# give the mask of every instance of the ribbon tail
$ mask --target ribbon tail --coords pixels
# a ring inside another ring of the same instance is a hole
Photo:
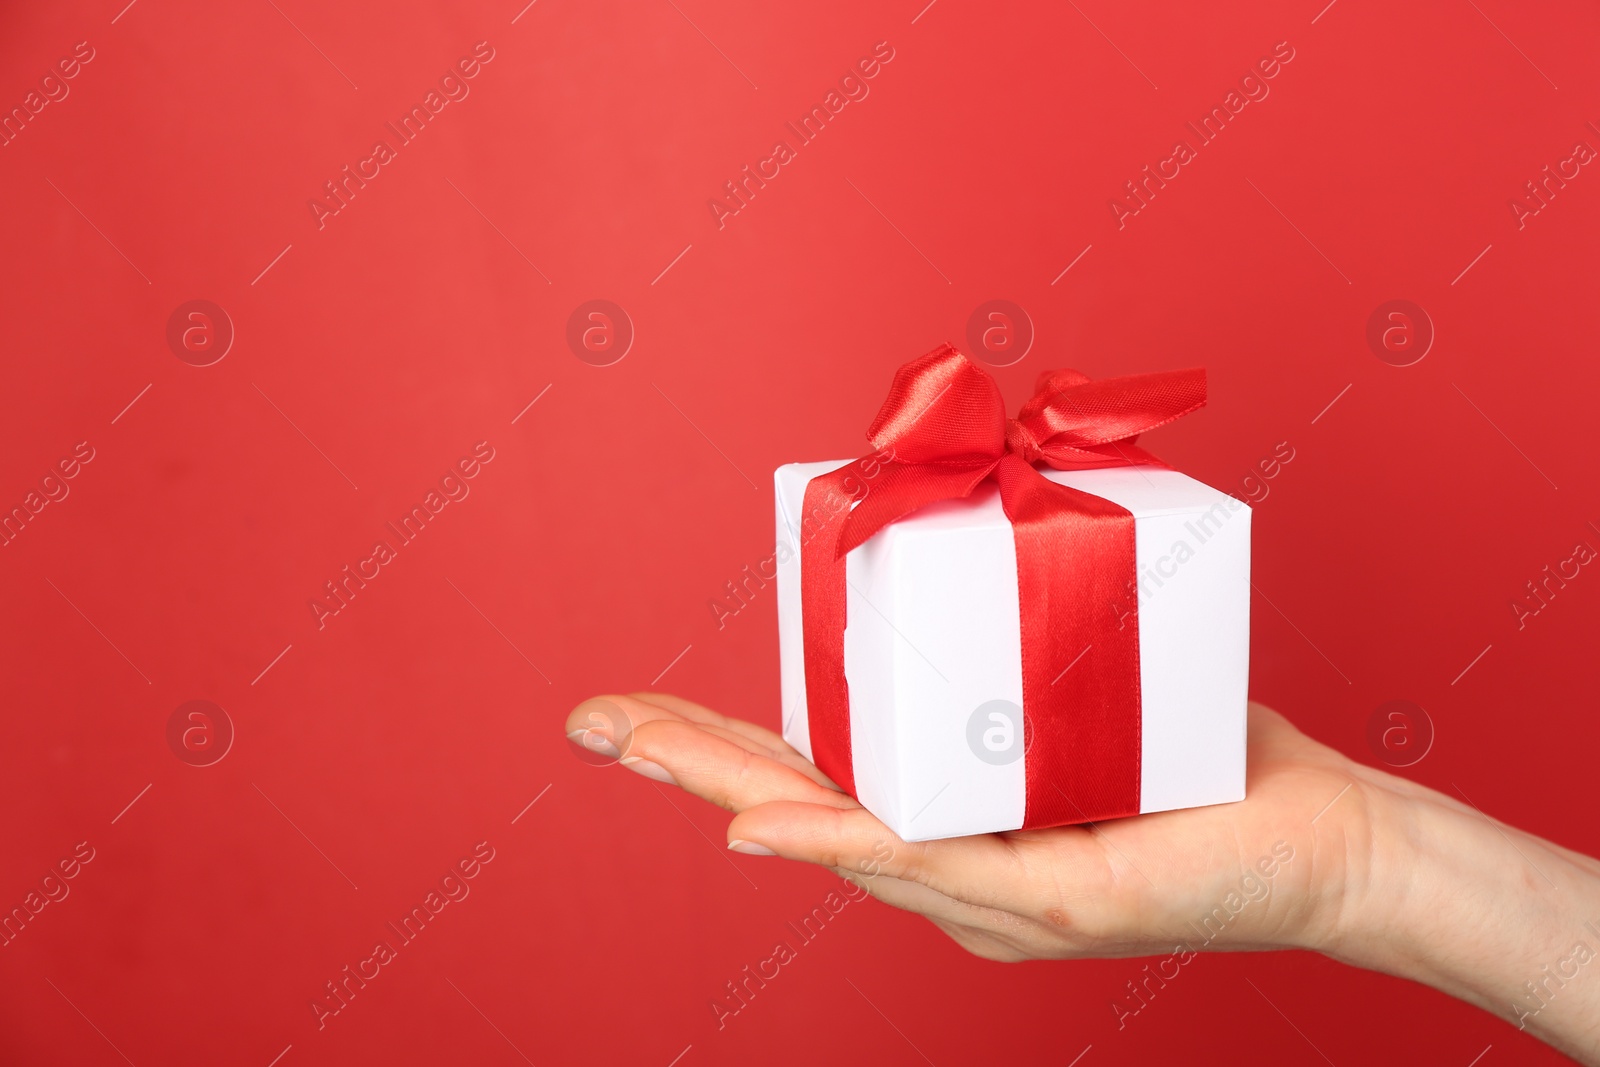
[[[954,464],[948,466],[912,465],[893,462],[885,464],[878,479],[870,482],[863,479],[859,502],[844,522],[844,531],[836,549],[842,555],[862,544],[882,528],[929,504],[951,499],[967,497],[988,478],[998,460],[991,457],[973,462]]]
[[[1024,828],[1040,828],[1137,814],[1140,810],[1141,736],[1142,718],[1134,518],[1129,511],[1107,500],[1049,481],[1016,454],[1008,454],[995,471],[1005,510],[1012,523],[1017,559],[1026,742],[1026,802]]]

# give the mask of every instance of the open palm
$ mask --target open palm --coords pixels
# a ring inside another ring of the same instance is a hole
[[[592,752],[612,752],[629,768],[736,812],[728,830],[729,847],[748,854],[780,856],[830,867],[891,905],[924,915],[969,951],[990,959],[1137,956],[1185,950],[1333,946],[1340,913],[1367,876],[1375,802],[1419,787],[1360,765],[1303,735],[1278,713],[1258,704],[1250,705],[1247,798],[1238,803],[1139,816],[1096,824],[991,834],[920,843],[905,843],[772,731],[671,695],[638,693],[586,700],[567,719],[568,738]]]

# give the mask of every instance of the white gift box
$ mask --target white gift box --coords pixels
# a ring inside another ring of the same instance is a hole
[[[848,554],[844,649],[854,773],[858,800],[906,842],[1020,829],[1026,805],[1024,731],[1006,709],[1020,710],[1023,698],[1018,581],[1013,531],[992,480],[965,499],[933,503],[882,529]],[[1177,471],[1142,466],[1078,471],[1041,470],[1046,478],[1117,503],[1135,516],[1141,705],[1140,812],[1150,812],[1236,801],[1244,798],[1248,661],[1250,507]],[[802,623],[800,518],[806,482],[845,463],[786,464],[775,473],[778,540],[778,599],[784,739],[811,759]]]

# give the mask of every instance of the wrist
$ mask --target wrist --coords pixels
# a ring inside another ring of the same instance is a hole
[[[1393,941],[1398,935],[1409,942],[1434,886],[1450,883],[1446,870],[1451,857],[1436,845],[1441,815],[1427,800],[1395,787],[1389,775],[1352,762],[1348,768],[1352,778],[1350,793],[1338,803],[1346,806],[1343,819],[1324,819],[1314,828],[1313,863],[1328,876],[1319,879],[1318,902],[1305,947],[1358,966],[1381,969],[1386,956],[1405,949]]]
[[[1469,805],[1369,768],[1356,768],[1367,816],[1365,853],[1348,862],[1337,901],[1312,948],[1340,961],[1420,982],[1467,1001],[1578,1055],[1593,1048],[1573,1039],[1573,1024],[1600,1004],[1600,968],[1579,964],[1600,954],[1600,916],[1600,879],[1574,856],[1544,841],[1493,821]]]

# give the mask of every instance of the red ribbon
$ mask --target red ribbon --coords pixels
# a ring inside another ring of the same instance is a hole
[[[1008,419],[998,387],[989,375],[948,344],[899,368],[886,401],[867,432],[877,453],[808,481],[802,513],[824,516],[835,493],[860,497],[852,511],[837,511],[803,543],[801,584],[809,728],[815,764],[850,793],[855,794],[844,649],[846,613],[846,555],[883,527],[934,501],[964,497],[992,477],[1014,531],[1018,570],[1026,749],[1026,828],[1045,827],[1139,813],[1141,712],[1137,613],[1116,610],[1137,578],[1133,515],[1108,500],[1051,482],[1033,464],[1068,470],[1166,464],[1132,444],[1137,435],[1183,416],[1206,403],[1205,371],[1199,368],[1094,381],[1072,369],[1043,373],[1015,419]],[[860,495],[862,469],[875,468],[870,490]]]

